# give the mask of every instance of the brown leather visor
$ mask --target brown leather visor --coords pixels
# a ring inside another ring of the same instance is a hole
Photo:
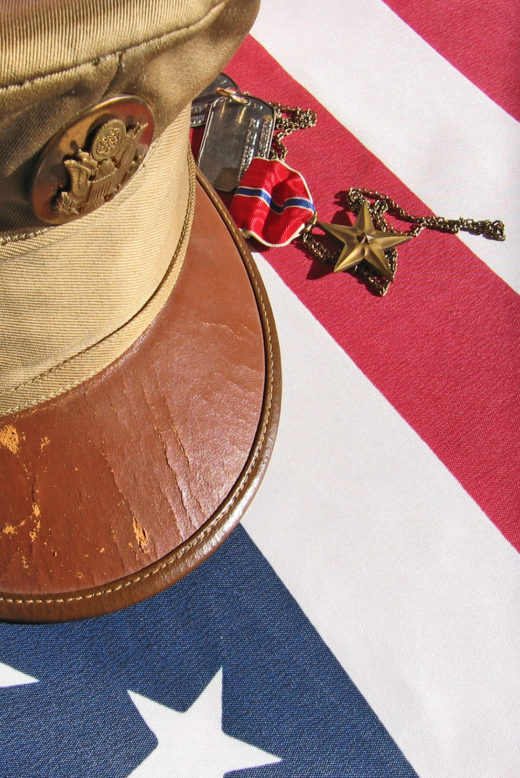
[[[222,542],[240,518],[261,479],[272,448],[279,413],[280,373],[277,341],[268,301],[249,253],[215,194],[198,178],[193,229],[180,276],[164,307],[134,344],[109,366],[69,391],[29,409],[0,417],[0,617],[11,620],[46,621],[82,618],[124,607],[167,587],[195,567]]]

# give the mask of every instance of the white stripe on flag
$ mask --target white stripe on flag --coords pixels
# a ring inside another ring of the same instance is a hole
[[[518,217],[520,186],[520,130],[517,122],[443,58],[380,0],[328,0],[325,8],[319,10],[314,0],[278,0],[262,6],[252,34],[292,76],[302,83],[346,127],[436,213],[449,218],[502,219],[506,225],[507,242],[497,243],[461,233],[461,238],[470,248],[516,291],[520,291],[518,248],[520,244],[520,221]],[[364,181],[346,181],[345,186],[364,186]],[[272,99],[283,100],[283,95],[276,95]]]
[[[520,557],[446,468],[295,297],[261,256],[256,256],[275,311],[283,356],[284,390],[279,435],[265,481],[244,519],[246,529],[422,778],[514,778],[520,764],[519,606]]]

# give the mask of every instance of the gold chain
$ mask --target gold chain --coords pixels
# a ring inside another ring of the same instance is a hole
[[[430,229],[445,233],[454,234],[463,231],[493,240],[504,241],[506,236],[503,221],[477,220],[462,218],[452,220],[434,216],[416,216],[407,211],[396,203],[392,198],[377,191],[363,188],[352,188],[343,194],[344,201],[342,205],[348,209],[356,212],[369,200],[374,201],[369,206],[375,225],[379,228],[396,235],[409,235],[414,238],[425,229]],[[404,221],[415,225],[405,232],[397,230],[387,223],[383,216],[387,213]]]
[[[282,141],[295,131],[310,128],[315,126],[317,120],[316,113],[309,109],[303,109],[299,107],[290,106],[275,102],[268,102],[275,112],[275,132],[270,153],[270,159],[285,160],[287,153],[287,149],[285,145]]]
[[[415,216],[397,204],[392,198],[377,191],[363,188],[352,188],[338,195],[339,205],[357,214],[364,204],[368,204],[374,225],[378,229],[394,235],[406,235],[416,238],[425,228],[452,234],[464,231],[477,235],[481,235],[489,239],[501,241],[505,240],[504,223],[498,220],[492,221],[487,220],[479,221],[463,218],[452,220],[434,216]],[[337,250],[330,249],[318,238],[311,233],[316,219],[314,218],[301,235],[299,240],[303,248],[314,258],[327,264],[335,264],[337,257]],[[350,272],[358,276],[376,295],[385,296],[391,282],[378,276],[363,262]],[[412,225],[408,231],[398,230],[386,221],[386,213]],[[397,268],[397,250],[393,248],[385,252],[393,275]]]
[[[504,223],[499,220],[448,219],[435,216],[416,216],[400,206],[390,197],[375,190],[363,188],[351,188],[339,195],[339,205],[357,214],[367,202],[375,228],[391,234],[415,237],[425,229],[454,234],[463,231],[493,240],[501,241],[505,240]],[[275,102],[268,102],[275,112],[275,130],[269,157],[276,160],[285,160],[288,151],[283,140],[296,131],[316,126],[317,117],[314,111]],[[303,248],[311,257],[328,264],[335,264],[337,257],[337,250],[332,250],[311,233],[316,221],[316,214],[297,239]],[[365,263],[361,263],[351,270],[377,295],[385,296],[391,282],[374,273]],[[386,222],[387,214],[413,225],[406,231],[399,230]],[[397,250],[392,248],[385,252],[393,275],[397,268]]]

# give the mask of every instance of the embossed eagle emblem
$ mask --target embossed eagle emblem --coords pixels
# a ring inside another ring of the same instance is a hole
[[[66,158],[63,163],[67,169],[70,181],[68,189],[62,189],[56,197],[52,206],[53,212],[67,217],[83,215],[95,209],[112,198],[132,175],[138,167],[144,154],[139,153],[138,147],[141,136],[148,125],[137,123],[128,129],[120,119],[111,119],[97,129],[90,143],[90,151],[79,147],[73,157]]]

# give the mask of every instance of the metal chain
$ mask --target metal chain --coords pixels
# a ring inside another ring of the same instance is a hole
[[[341,205],[348,210],[357,213],[366,201],[369,206],[373,221],[377,229],[396,235],[406,235],[416,238],[425,228],[451,234],[463,231],[497,241],[506,240],[503,221],[476,220],[463,218],[455,219],[433,216],[416,216],[400,206],[390,197],[378,191],[364,188],[352,188],[340,195]],[[317,119],[316,113],[309,109],[304,109],[275,102],[268,102],[275,112],[275,127],[270,154],[271,159],[285,160],[288,149],[282,141],[295,131],[315,127]],[[338,252],[329,248],[319,239],[312,234],[312,229],[316,221],[315,217],[307,226],[298,239],[303,249],[312,257],[327,264],[335,264]],[[361,263],[351,270],[376,294],[384,297],[391,282],[382,278]],[[385,220],[388,214],[412,225],[407,231],[397,230]],[[397,267],[397,250],[393,248],[385,252],[393,275]]]
[[[489,239],[501,241],[505,240],[504,223],[498,220],[494,221],[485,220],[481,221],[463,218],[452,220],[434,216],[415,216],[397,204],[392,198],[377,191],[363,188],[352,188],[338,196],[341,206],[357,214],[364,203],[368,203],[374,224],[377,229],[396,235],[406,235],[416,238],[425,228],[452,234],[464,231],[477,235],[481,235]],[[315,217],[307,226],[299,240],[303,247],[313,258],[328,264],[335,264],[337,252],[330,249],[319,239],[312,234],[312,229],[316,221]],[[384,296],[389,288],[390,282],[380,277],[362,263],[353,270],[376,295]],[[386,213],[412,225],[407,231],[399,230],[386,222]],[[397,267],[397,250],[394,248],[385,253],[391,269],[394,275]]]
[[[429,229],[451,234],[455,234],[462,230],[477,235],[481,235],[491,240],[504,241],[506,236],[503,221],[477,220],[462,218],[455,220],[434,216],[416,216],[407,211],[396,203],[392,198],[377,191],[363,188],[351,188],[344,194],[345,200],[344,206],[348,209],[357,212],[368,199],[375,201],[371,205],[372,216],[379,221],[378,228],[383,229],[396,235],[409,235],[414,238],[425,229]],[[387,213],[415,226],[404,232],[396,229],[387,223],[383,216]]]
[[[275,102],[268,102],[275,112],[275,132],[270,153],[270,159],[285,160],[287,153],[287,149],[285,145],[282,141],[291,134],[296,131],[314,127],[317,120],[316,113],[309,109],[303,109],[299,107],[290,106]]]

